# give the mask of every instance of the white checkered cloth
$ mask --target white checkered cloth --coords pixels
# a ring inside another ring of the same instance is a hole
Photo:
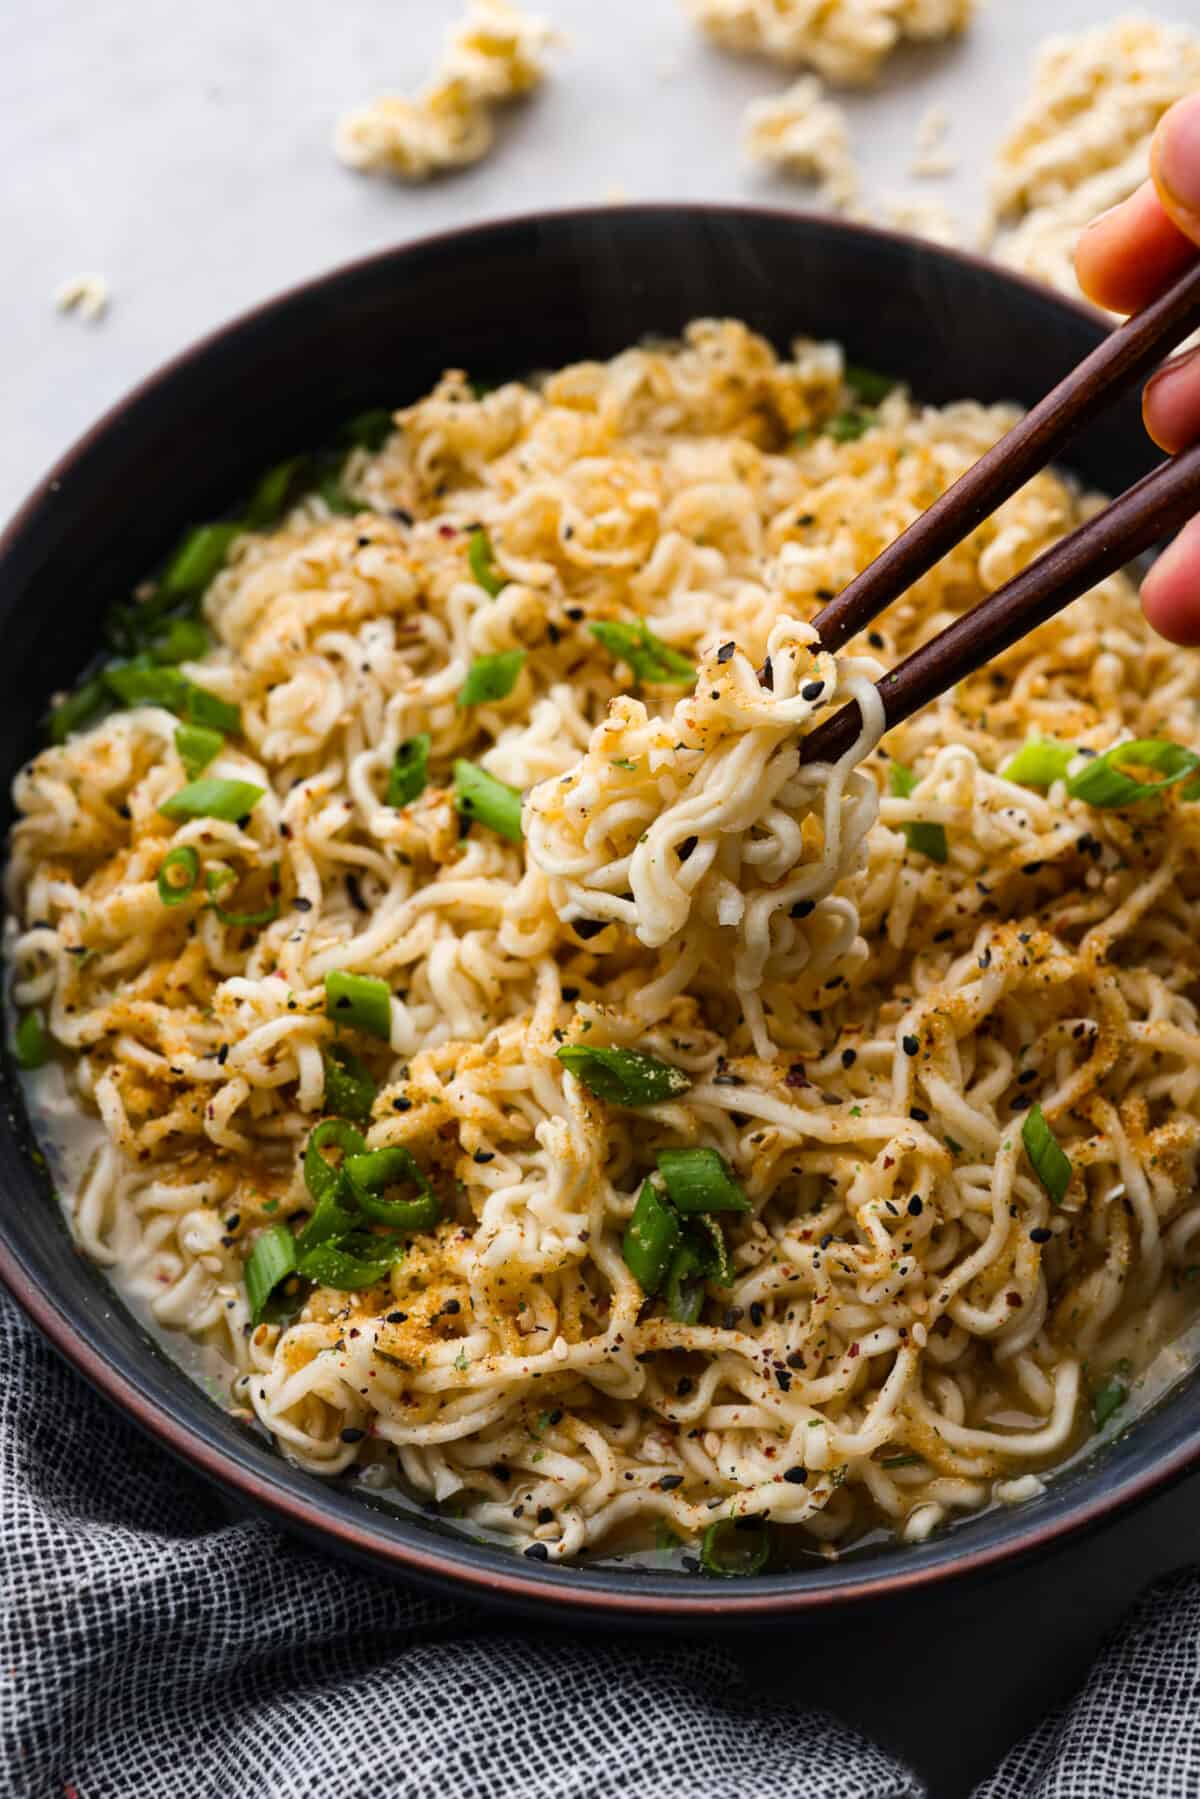
[[[700,1640],[555,1634],[403,1589],[301,1549],[261,1522],[230,1521],[217,1498],[91,1394],[5,1300],[0,1300],[0,1489],[3,1579],[0,1588],[0,1796],[20,1799],[554,1799],[925,1799],[921,1781],[900,1762],[829,1715],[766,1701],[747,1690],[733,1649]],[[981,1799],[1141,1799],[1197,1793],[1200,1582],[1178,1581],[1169,1610],[1149,1600],[1068,1713],[1045,1724],[980,1791]],[[1114,1756],[1113,1719],[1136,1720]]]

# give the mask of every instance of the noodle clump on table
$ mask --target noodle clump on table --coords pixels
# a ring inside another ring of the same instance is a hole
[[[1135,1375],[1188,1317],[1200,1097],[1196,935],[1200,810],[1190,789],[1200,669],[1147,631],[1131,580],[1118,575],[879,745],[877,676],[1074,526],[1094,503],[1053,472],[1038,476],[840,656],[823,653],[807,620],[1008,427],[1012,413],[968,401],[931,409],[823,345],[799,342],[784,360],[739,323],[700,321],[683,339],[480,393],[456,372],[311,485],[293,464],[265,476],[242,522],[201,529],[123,612],[126,657],[59,712],[58,737],[18,777],[8,885],[18,1055],[35,1065],[45,1135],[81,1112],[99,1121],[94,1150],[68,1201],[81,1244],[166,1326],[189,1332],[232,1365],[231,1393],[304,1468],[402,1486],[543,1560],[679,1540],[720,1573],[761,1566],[767,1520],[830,1552],[881,1523],[916,1541],[952,1515],[1039,1491],[1037,1475],[1122,1411]],[[849,698],[863,709],[862,737],[837,765],[799,764],[804,733]]]

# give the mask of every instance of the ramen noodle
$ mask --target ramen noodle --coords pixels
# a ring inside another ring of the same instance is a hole
[[[806,76],[794,83],[781,94],[751,102],[746,109],[743,134],[746,153],[755,162],[819,184],[821,196],[830,206],[843,209],[852,206],[859,194],[859,181],[850,146],[845,110],[827,96],[818,77]]]
[[[415,100],[385,94],[344,117],[337,128],[335,147],[340,158],[354,168],[416,182],[480,160],[490,149],[494,135],[492,108],[530,93],[544,79],[546,55],[556,36],[544,19],[524,14],[504,0],[473,0],[465,20],[452,31],[433,79]]]
[[[1140,1367],[1182,1324],[1197,1267],[1200,1047],[1196,1011],[1199,808],[1191,791],[1200,666],[1147,631],[1132,581],[1118,574],[880,743],[875,677],[1076,525],[1097,504],[1056,472],[1040,473],[839,656],[821,650],[808,620],[1012,423],[1010,411],[967,401],[932,409],[821,343],[777,353],[740,323],[698,321],[682,339],[479,392],[457,371],[329,472],[271,471],[238,525],[202,530],[117,619],[121,667],[68,702],[57,735],[16,778],[8,945],[20,1053],[58,1111],[96,1120],[96,1152],[67,1199],[80,1244],[165,1324],[208,1345],[230,1365],[230,1396],[304,1469],[396,1484],[542,1561],[667,1539],[719,1572],[758,1566],[781,1528],[829,1554],[881,1523],[910,1541],[997,1498],[1017,1504],[1095,1428],[1116,1428]],[[860,705],[858,741],[838,763],[800,763],[805,733],[848,699]],[[207,645],[185,597],[202,589]]]
[[[762,55],[786,66],[809,66],[835,84],[867,85],[875,79],[885,58],[904,41],[938,41],[964,31],[973,12],[973,0],[684,0],[688,12],[709,36],[728,49]]]

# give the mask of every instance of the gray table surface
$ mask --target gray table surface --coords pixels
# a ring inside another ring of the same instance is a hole
[[[0,284],[0,388],[9,424],[0,434],[0,519],[98,413],[165,358],[243,307],[339,262],[435,230],[516,211],[616,199],[762,199],[805,202],[804,192],[745,166],[738,148],[741,109],[749,98],[777,90],[786,79],[767,66],[721,56],[699,41],[675,0],[542,0],[570,40],[545,91],[505,119],[493,156],[479,167],[422,189],[398,188],[344,171],[329,150],[338,114],[377,91],[411,91],[422,81],[458,0],[210,0],[202,7],[155,0],[7,0],[0,74],[0,232],[6,276]],[[839,1712],[903,1753],[927,1776],[938,1799],[967,1792],[1010,1742],[1079,1681],[1101,1636],[1146,1581],[1195,1557],[1198,1484],[1194,1480],[1047,1562],[968,1588],[925,1593],[893,1609],[850,1612],[804,1623],[740,1649],[755,1678]],[[965,44],[906,52],[891,64],[882,91],[848,101],[868,198],[902,194],[944,200],[972,233],[984,210],[988,155],[1024,89],[1033,48],[1045,31],[1098,22],[1123,10],[1114,0],[989,0]],[[918,119],[933,103],[948,109],[956,173],[941,182],[909,178]],[[97,326],[55,313],[52,294],[63,279],[94,268],[109,279],[112,309]]]

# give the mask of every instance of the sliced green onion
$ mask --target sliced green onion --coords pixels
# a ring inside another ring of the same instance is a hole
[[[857,410],[847,410],[828,419],[823,426],[823,431],[836,442],[843,443],[854,441],[862,437],[875,421],[870,415]]]
[[[1131,1362],[1123,1359],[1117,1363],[1108,1379],[1092,1393],[1090,1403],[1095,1428],[1098,1432],[1128,1401],[1130,1391],[1128,1380],[1133,1371]]]
[[[174,739],[177,752],[189,779],[194,781],[225,746],[225,737],[221,731],[198,725],[180,724],[175,730]]]
[[[266,790],[247,781],[217,777],[203,777],[188,784],[159,805],[158,809],[161,814],[175,820],[206,818],[233,823],[248,817]]]
[[[948,859],[948,843],[944,825],[922,821],[911,821],[902,826],[909,850],[939,864],[945,864]],[[890,772],[890,789],[893,796],[901,798],[909,797],[918,783],[919,777],[911,769],[893,761]]]
[[[386,1275],[392,1265],[403,1257],[404,1250],[401,1244],[385,1238],[363,1239],[363,1244],[376,1241],[381,1245],[379,1256],[353,1253],[340,1244],[322,1243],[307,1251],[300,1260],[297,1271],[305,1278],[340,1291],[358,1291],[374,1285]]]
[[[102,676],[96,676],[84,682],[72,693],[51,710],[47,722],[49,734],[53,742],[60,744],[66,741],[70,734],[91,724],[111,702],[110,693]]]
[[[441,1213],[439,1203],[418,1165],[407,1149],[394,1145],[346,1157],[343,1168],[356,1203],[365,1216],[402,1232],[432,1228]],[[407,1183],[417,1189],[416,1199],[389,1199],[384,1197],[386,1188]]]
[[[658,638],[642,620],[635,625],[617,621],[600,621],[590,624],[589,631],[614,659],[628,663],[636,683],[650,685],[691,686],[696,678],[696,669],[691,660]]]
[[[153,664],[144,659],[113,666],[106,671],[104,679],[123,704],[131,707],[146,704],[160,705],[193,724],[234,733],[241,731],[240,709],[185,678],[178,669]]]
[[[428,764],[432,738],[424,732],[401,743],[396,751],[390,771],[386,799],[387,806],[398,808],[408,804],[421,795],[428,783]]]
[[[461,759],[454,762],[454,804],[461,816],[489,827],[513,842],[522,842],[521,812],[522,796],[520,792],[495,778],[476,764]]]
[[[1065,777],[1067,769],[1078,752],[1074,747],[1049,738],[1031,738],[999,769],[1000,778],[1025,786],[1046,791],[1058,780]]]
[[[173,907],[185,902],[193,893],[199,876],[200,864],[198,853],[191,845],[178,845],[166,853],[157,872],[157,887],[160,900],[164,906]]]
[[[339,515],[352,516],[363,510],[362,505],[344,490],[341,480],[341,461],[336,469],[325,472],[317,481],[315,490],[331,512]]]
[[[179,617],[170,620],[164,631],[153,638],[150,644],[150,653],[158,664],[171,665],[187,660],[195,660],[206,654],[209,647],[209,633],[199,618]]]
[[[334,1170],[334,1184],[323,1193],[307,1223],[297,1235],[296,1244],[298,1254],[302,1254],[322,1243],[343,1239],[359,1226],[360,1219],[357,1213],[344,1207],[341,1201],[346,1190],[345,1183],[338,1178],[339,1171]]]
[[[557,1059],[592,1093],[611,1103],[631,1107],[655,1104],[677,1097],[690,1088],[692,1079],[682,1070],[637,1050],[576,1044],[561,1047],[556,1052]]]
[[[1054,1204],[1060,1204],[1066,1193],[1072,1176],[1072,1164],[1055,1137],[1039,1104],[1034,1104],[1026,1114],[1022,1127],[1022,1140],[1030,1161],[1039,1180]]]
[[[660,1150],[657,1155],[657,1164],[672,1202],[684,1214],[730,1211],[747,1212],[751,1210],[750,1204],[724,1159],[716,1150],[709,1148],[675,1148]]]
[[[350,1156],[363,1154],[366,1150],[366,1143],[360,1132],[342,1118],[327,1118],[316,1125],[307,1139],[303,1160],[304,1179],[311,1197],[318,1203],[327,1197],[337,1198],[347,1185],[340,1165],[334,1165],[321,1153],[328,1145],[342,1150],[344,1160]]]
[[[921,1455],[909,1453],[903,1453],[881,1459],[880,1466],[889,1470],[921,1465],[924,1463],[925,1458]]]
[[[252,493],[245,512],[245,525],[256,530],[272,524],[283,514],[289,499],[300,488],[302,476],[306,472],[308,459],[303,456],[296,456],[274,465],[261,476]]]
[[[846,364],[843,373],[843,382],[859,400],[868,405],[877,405],[899,384],[895,379],[882,373],[858,365]]]
[[[49,1060],[52,1052],[52,1044],[46,1029],[41,1011],[35,1008],[24,1013],[17,1024],[13,1040],[13,1056],[20,1068],[31,1071],[41,1067]]]
[[[343,438],[358,446],[377,452],[394,430],[394,414],[390,408],[374,408],[360,412],[347,421],[341,432]]]
[[[670,1316],[676,1322],[694,1324],[700,1316],[704,1299],[704,1276],[706,1261],[704,1254],[692,1241],[681,1242],[673,1255],[667,1276],[665,1298]]]
[[[377,978],[334,969],[325,976],[326,1015],[341,1025],[352,1026],[385,1042],[390,1042],[392,1019],[390,990],[386,982]]]
[[[486,530],[478,528],[470,534],[468,545],[468,562],[473,578],[491,597],[497,596],[507,584],[508,579],[496,565],[492,546]]]
[[[526,651],[517,649],[476,658],[471,665],[457,699],[458,706],[462,708],[499,701],[511,694],[526,660]]]
[[[332,1043],[322,1051],[325,1073],[324,1110],[343,1118],[364,1121],[370,1118],[378,1088],[368,1069],[347,1046]]]
[[[1168,740],[1150,739],[1122,743],[1090,761],[1067,782],[1068,795],[1098,808],[1108,809],[1126,806],[1153,797],[1200,768],[1200,755]],[[1163,779],[1149,782],[1136,779],[1124,771],[1128,766],[1160,770]]]
[[[274,1289],[285,1279],[297,1271],[296,1242],[287,1225],[277,1224],[263,1231],[255,1242],[244,1268],[244,1279],[252,1322],[257,1324]]]
[[[708,1526],[702,1537],[700,1556],[702,1568],[709,1574],[724,1577],[741,1577],[758,1573],[763,1569],[769,1556],[770,1542],[767,1526],[759,1520],[735,1520],[727,1517],[718,1519]]]
[[[652,1295],[657,1292],[673,1261],[681,1236],[681,1228],[674,1211],[648,1179],[642,1187],[622,1243],[624,1261],[645,1294]]]
[[[217,522],[196,527],[187,534],[171,557],[159,583],[160,591],[173,596],[180,596],[205,589],[224,565],[230,548],[245,527],[239,522]]]
[[[237,876],[230,870],[219,867],[206,870],[206,888],[209,906],[223,925],[244,928],[259,928],[272,922],[280,916],[279,886],[280,864],[274,863],[271,876],[273,896],[265,907],[251,912],[238,912],[226,910],[216,896],[232,883],[236,884]]]

